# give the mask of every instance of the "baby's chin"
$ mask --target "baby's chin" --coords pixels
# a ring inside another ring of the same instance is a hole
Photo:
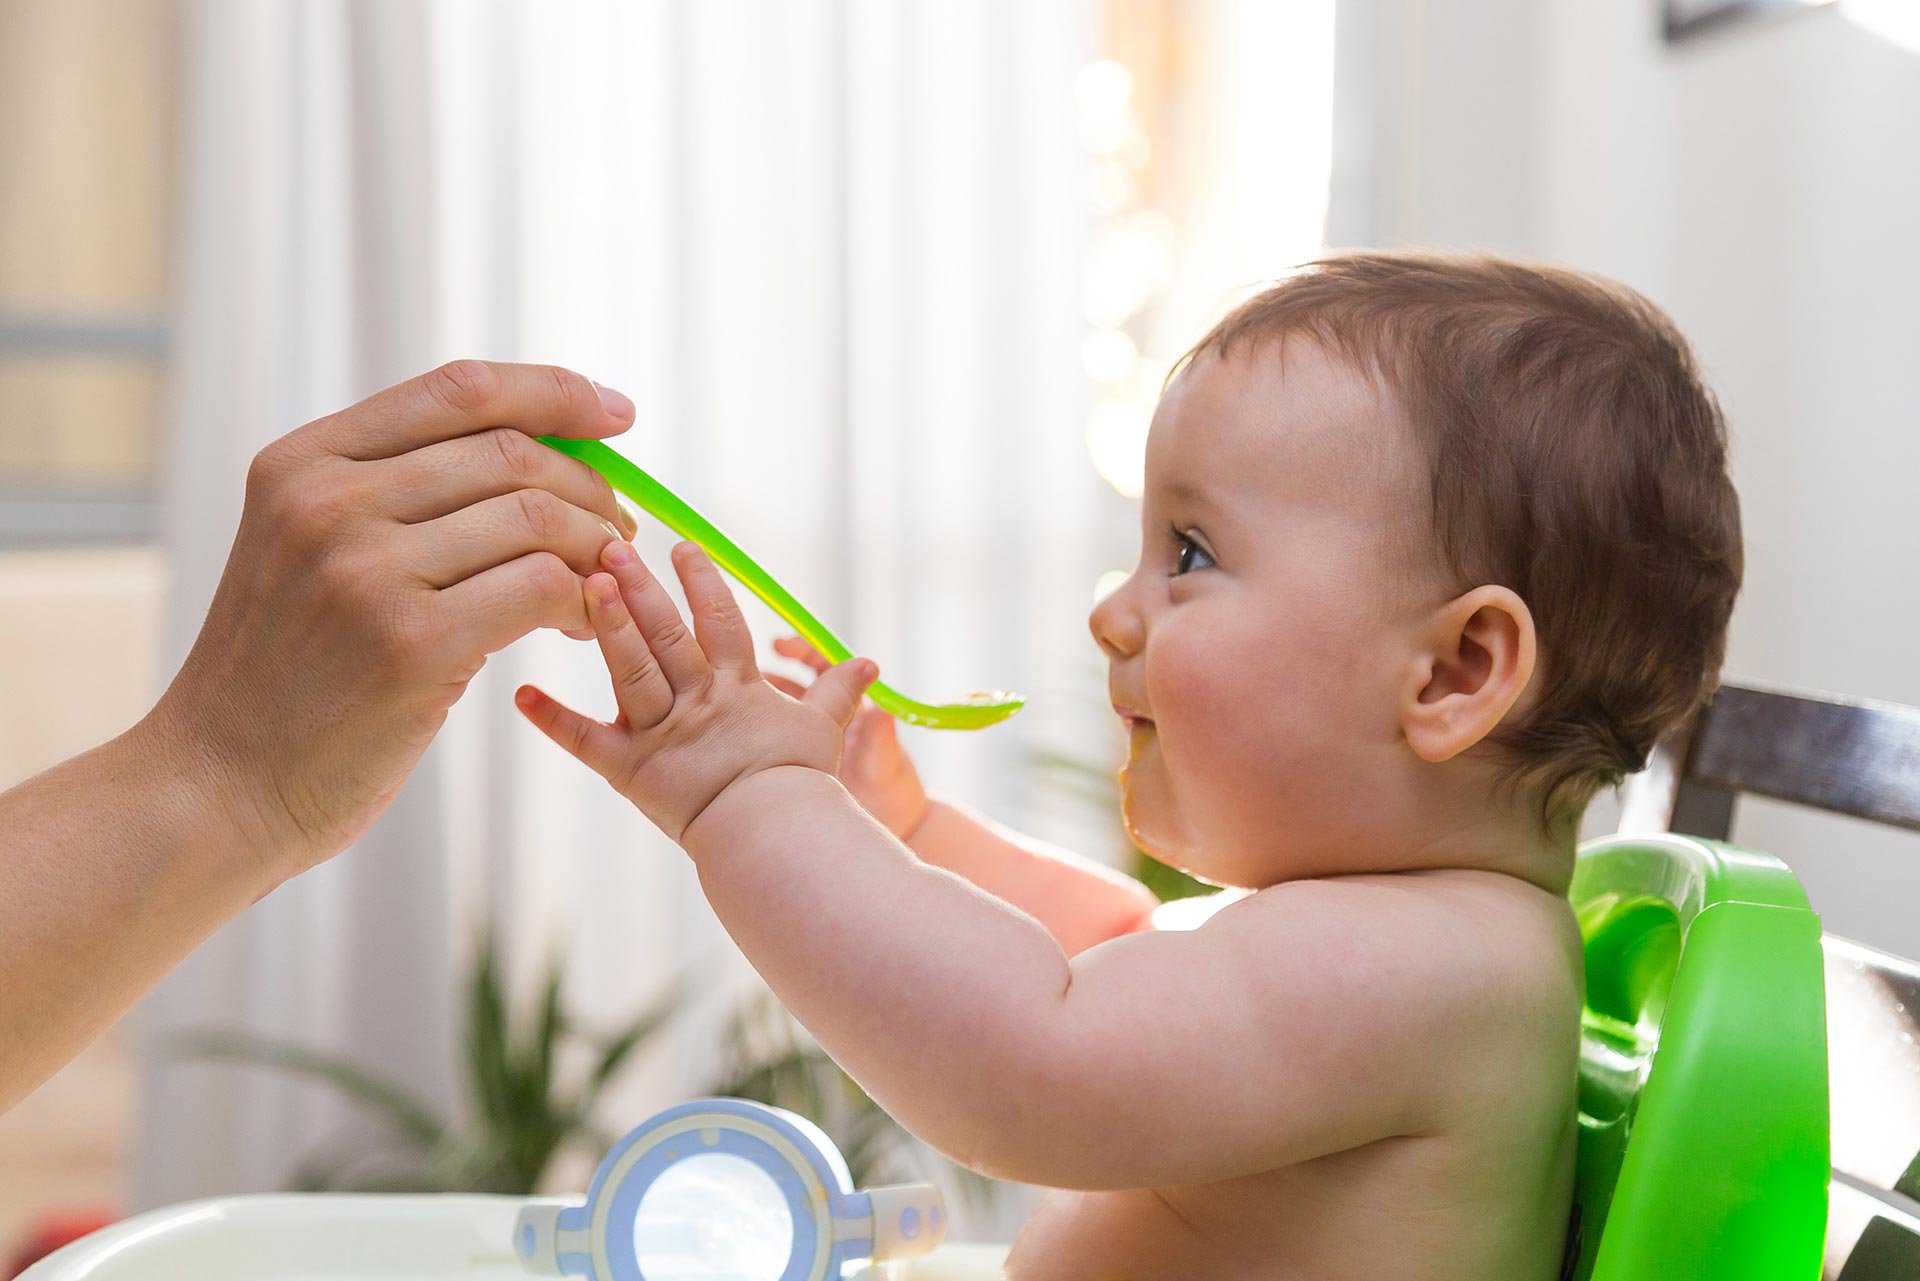
[[[1122,789],[1122,817],[1126,832],[1136,848],[1158,861],[1208,884],[1223,885],[1204,865],[1205,860],[1191,835],[1165,805],[1137,794],[1123,774]]]
[[[1196,847],[1190,829],[1169,797],[1156,738],[1148,726],[1134,727],[1127,764],[1120,773],[1122,819],[1129,837],[1137,848],[1161,862],[1194,876],[1189,866]]]
[[[1160,737],[1151,726],[1137,726],[1132,733],[1128,762],[1120,774],[1122,820],[1133,845],[1149,856],[1206,884],[1222,888],[1257,889],[1287,878],[1264,857],[1248,862],[1241,842],[1204,839],[1200,827],[1190,820],[1170,779]]]
[[[1148,788],[1137,789],[1122,775],[1122,817],[1129,839],[1145,854],[1205,884],[1219,888],[1257,890],[1288,880],[1299,874],[1268,853],[1239,858],[1203,840],[1176,810]]]

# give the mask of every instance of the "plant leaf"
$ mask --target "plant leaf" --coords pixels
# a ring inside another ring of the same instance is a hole
[[[530,1047],[525,1072],[527,1093],[530,1099],[545,1100],[549,1098],[555,1076],[558,1041],[564,1018],[562,995],[565,962],[557,950],[550,955],[537,1025]]]
[[[552,1097],[557,1030],[563,1018],[564,965],[557,951],[550,955],[541,993],[530,1019],[515,1019],[503,1009],[502,1082],[503,1097],[496,1169],[487,1181],[490,1187],[504,1184],[532,1186],[571,1125]]]
[[[1118,765],[1102,761],[1092,761],[1055,748],[1037,747],[1030,752],[1030,760],[1037,771],[1056,775],[1077,781],[1110,801],[1117,800],[1119,794]]]
[[[425,1147],[442,1141],[448,1126],[431,1108],[403,1088],[378,1079],[350,1063],[321,1052],[236,1030],[210,1030],[182,1036],[171,1049],[182,1057],[242,1063],[272,1068],[324,1081],[384,1118],[403,1134]]]
[[[636,1050],[645,1043],[679,1010],[684,995],[677,982],[650,1007],[603,1045],[600,1056],[590,1074],[580,1099],[579,1110],[582,1114],[589,1112],[607,1085]]]
[[[476,1119],[496,1132],[504,1132],[510,1120],[510,1088],[508,1081],[505,1008],[499,981],[499,960],[491,929],[482,934],[469,986],[467,1041],[467,1064]]]

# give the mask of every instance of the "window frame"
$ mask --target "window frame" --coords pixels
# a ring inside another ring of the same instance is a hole
[[[27,480],[0,477],[0,552],[18,549],[152,543],[161,534],[158,478],[127,484],[59,480]],[[158,316],[87,316],[53,317],[0,310],[0,359],[39,355],[110,357],[148,361],[157,367],[163,365],[169,343],[165,322]]]

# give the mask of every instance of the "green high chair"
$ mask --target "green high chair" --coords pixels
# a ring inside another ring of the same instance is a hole
[[[1565,1275],[1583,1281],[1902,1281],[1920,1277],[1920,1131],[1920,966],[1823,934],[1797,879],[1775,858],[1728,844],[1735,796],[1745,792],[1920,830],[1920,709],[1854,703],[1727,685],[1689,731],[1661,748],[1624,794],[1621,833],[1583,846],[1570,892],[1583,934],[1587,969],[1580,1070],[1577,1186]]]
[[[1829,1172],[1827,1073],[1820,928],[1796,879],[1776,859],[1723,844],[1670,835],[1610,837],[1583,847],[1571,892],[1585,942],[1587,984],[1580,1063],[1579,1148],[1572,1276],[1593,1281],[1814,1281],[1821,1259]]]

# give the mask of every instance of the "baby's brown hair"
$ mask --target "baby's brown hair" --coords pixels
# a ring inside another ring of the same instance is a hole
[[[1365,252],[1326,257],[1234,309],[1187,355],[1226,358],[1236,348],[1300,334],[1384,381],[1408,421],[1427,469],[1425,531],[1452,589],[1497,583],[1518,592],[1533,613],[1540,646],[1538,701],[1522,723],[1500,725],[1491,740],[1509,756],[1515,778],[1535,783],[1550,815],[1577,814],[1597,791],[1642,768],[1655,742],[1694,715],[1717,685],[1730,613],[1744,570],[1739,504],[1728,473],[1725,421],[1683,338],[1663,311],[1630,288],[1586,274],[1487,256],[1412,252]]]

